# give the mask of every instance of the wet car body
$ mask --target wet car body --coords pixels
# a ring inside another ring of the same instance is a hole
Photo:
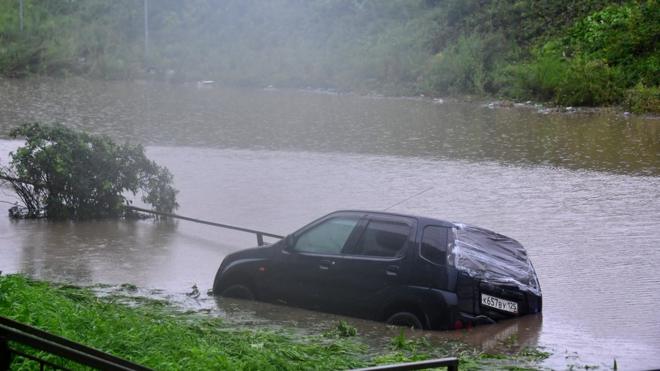
[[[467,327],[522,315],[541,312],[542,300],[537,276],[524,248],[515,240],[481,228],[424,217],[372,211],[338,211],[320,218],[272,245],[244,250],[228,255],[219,268],[214,281],[213,292],[220,295],[265,301],[387,322],[392,324],[427,329],[449,329]]]

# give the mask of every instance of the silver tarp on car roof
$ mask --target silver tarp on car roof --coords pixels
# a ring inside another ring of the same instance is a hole
[[[456,268],[465,271],[472,277],[478,278],[485,282],[493,283],[502,285],[517,286],[520,290],[529,292],[541,296],[541,291],[536,273],[524,247],[515,240],[500,234],[481,228],[464,224],[455,224],[455,230],[456,238],[452,248],[453,262]]]

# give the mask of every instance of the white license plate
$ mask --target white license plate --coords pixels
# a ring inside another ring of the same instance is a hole
[[[517,314],[518,312],[518,303],[485,294],[481,294],[481,304],[490,307],[504,311]]]

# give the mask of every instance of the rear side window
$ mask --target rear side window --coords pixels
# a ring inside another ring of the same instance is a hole
[[[357,249],[356,254],[361,255],[381,257],[392,257],[397,256],[404,247],[408,239],[410,231],[410,226],[404,223],[391,221],[371,220],[368,224],[360,239],[357,244]]]
[[[447,256],[448,234],[449,228],[437,226],[428,226],[424,228],[421,249],[420,253],[422,257],[436,264],[442,265],[446,265]]]
[[[359,218],[332,218],[321,223],[302,233],[296,240],[293,250],[301,252],[307,252],[323,254],[340,254],[343,247],[358,222]]]

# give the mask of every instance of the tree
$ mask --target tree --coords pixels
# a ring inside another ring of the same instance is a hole
[[[98,136],[73,130],[59,124],[48,126],[33,123],[26,124],[11,131],[10,137],[25,137],[26,144],[10,154],[9,166],[0,168],[0,178],[10,183],[26,209],[28,217],[36,217],[44,214],[49,218],[69,218],[74,219],[108,217],[117,217],[124,214],[126,205],[133,202],[124,196],[130,192],[135,196],[139,192],[143,201],[161,212],[170,212],[177,208],[176,196],[177,192],[172,186],[173,176],[167,169],[146,158],[142,145],[116,144],[107,136]]]

